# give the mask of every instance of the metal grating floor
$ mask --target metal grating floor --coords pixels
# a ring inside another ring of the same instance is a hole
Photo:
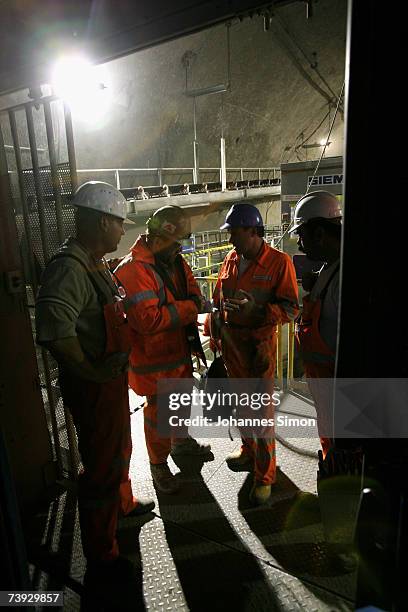
[[[109,592],[102,584],[93,592],[80,597],[85,567],[81,546],[75,492],[67,491],[51,504],[47,514],[36,519],[37,543],[56,553],[51,573],[42,572],[32,565],[33,588],[39,585],[44,589],[66,588],[64,610],[205,610],[209,612],[221,610],[256,611],[284,610],[331,611],[353,610],[355,574],[340,572],[327,553],[316,494],[316,460],[296,453],[277,443],[279,475],[270,504],[262,508],[251,508],[246,500],[252,480],[248,474],[231,472],[225,462],[226,455],[240,445],[239,440],[216,439],[212,441],[214,459],[206,463],[189,458],[184,464],[178,459],[178,467],[170,459],[171,469],[178,472],[183,488],[177,496],[157,496],[151,481],[143,434],[142,411],[138,410],[131,418],[134,449],[131,465],[131,476],[136,494],[156,498],[157,504],[154,514],[142,519],[131,519],[119,525],[119,542],[122,553],[132,558],[138,569],[136,580],[127,590]],[[289,397],[290,409],[299,413],[308,412],[309,407],[296,397]],[[313,440],[291,440],[292,444],[307,450],[318,449],[318,437]]]

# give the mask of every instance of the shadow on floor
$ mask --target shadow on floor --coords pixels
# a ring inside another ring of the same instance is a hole
[[[81,598],[81,612],[93,611],[104,612],[145,610],[145,603],[143,593],[143,579],[142,562],[139,541],[141,526],[154,516],[153,515],[138,519],[130,519],[134,524],[118,532],[118,539],[120,552],[132,560],[135,566],[133,574],[129,579],[122,579],[115,582],[108,580],[103,583],[99,580],[92,581],[88,579],[86,573],[84,579],[84,586]]]
[[[277,599],[258,562],[236,533],[202,478],[200,472],[204,462],[191,457],[183,460],[177,458],[177,464],[181,471],[178,475],[182,489],[179,494],[174,496],[166,496],[158,494],[160,516],[163,520],[166,537],[189,610],[193,612],[227,610],[241,611],[256,610],[260,612],[278,609]]]
[[[142,568],[139,543],[139,536],[142,524],[155,517],[151,514],[124,522],[122,530],[118,531],[118,539],[122,554],[126,554],[130,547],[132,560],[135,564],[135,571],[129,579],[117,581],[108,579],[104,581],[88,579],[85,571],[83,582],[81,577],[73,578],[71,574],[71,565],[74,552],[75,525],[77,505],[77,497],[74,489],[67,491],[55,490],[55,498],[44,504],[40,511],[24,521],[29,561],[33,569],[32,590],[65,591],[67,587],[80,597],[80,604],[76,605],[72,600],[64,609],[99,612],[123,610],[145,610],[142,586]],[[75,559],[75,571],[81,575],[80,566],[85,570],[85,559]]]
[[[251,486],[251,477],[247,478],[238,495],[238,506],[241,513],[251,530],[262,543],[265,549],[284,570],[300,578],[304,577],[327,578],[340,578],[350,573],[350,569],[340,565],[338,559],[333,555],[324,539],[318,496],[300,491],[296,486],[279,468],[277,474],[277,481],[273,488],[271,499],[267,505],[256,508],[251,507],[248,501],[248,496]]]
[[[73,539],[75,524],[77,499],[75,491],[67,491],[57,486],[50,494],[49,500],[44,502],[38,512],[28,517],[24,517],[23,521],[27,551],[29,561],[34,567],[32,578],[32,585],[33,589],[39,588],[44,577],[41,576],[42,572],[49,573],[47,590],[60,590],[61,580],[64,576],[69,576],[73,546]],[[78,582],[78,590],[81,586]],[[75,580],[73,586],[75,591]]]

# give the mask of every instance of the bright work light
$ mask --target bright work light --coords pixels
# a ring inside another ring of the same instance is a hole
[[[109,90],[104,83],[106,76],[106,72],[104,75],[104,66],[95,66],[83,57],[79,56],[68,56],[60,59],[55,65],[52,77],[52,83],[55,94],[65,100],[69,106],[74,117],[80,120],[94,123],[100,121],[107,111],[110,105],[111,98]]]

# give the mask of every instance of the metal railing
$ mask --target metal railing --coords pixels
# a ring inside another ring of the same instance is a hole
[[[226,241],[225,244],[214,247],[210,247],[204,246],[198,249],[193,253],[185,254],[190,264],[196,280],[203,284],[204,282],[203,293],[207,299],[212,299],[214,287],[218,277],[218,274],[212,274],[212,272],[217,272],[223,261],[225,255],[233,246]],[[215,255],[217,257],[217,261],[212,260]],[[200,262],[200,259],[205,261]],[[203,275],[204,272],[208,273]],[[203,263],[205,265],[199,265]]]
[[[218,269],[221,266],[224,256],[232,247],[228,240],[229,239],[228,232],[217,230],[209,230],[194,234],[196,247],[193,253],[185,253],[184,256],[188,260],[196,279],[207,285],[204,290],[207,299],[212,299],[214,285],[217,279]],[[277,225],[273,226],[265,226],[265,239],[267,243],[274,247],[279,241],[286,228],[286,225]],[[207,275],[203,275],[206,271]]]
[[[1,119],[0,130],[6,133],[12,141],[6,148],[11,191],[15,208],[15,216],[25,276],[27,296],[26,305],[27,310],[38,288],[42,269],[63,240],[69,235],[74,224],[74,207],[64,205],[65,199],[71,196],[77,186],[76,163],[72,123],[69,108],[52,95],[36,101],[29,101],[0,111]],[[57,371],[54,359],[44,348],[36,350],[38,366],[38,379],[41,390],[44,410],[52,445],[58,477],[68,476],[75,478],[78,471],[76,436],[72,420],[63,405],[56,375]],[[56,127],[64,145],[61,161],[55,139]],[[39,133],[43,135],[42,146],[38,146]],[[32,324],[33,342],[35,347],[35,326]],[[33,324],[33,312],[27,314]],[[57,124],[57,116],[64,120]],[[29,143],[28,147],[20,143]]]
[[[194,167],[150,167],[146,168],[88,168],[76,169],[79,176],[86,174],[91,177],[97,174],[103,174],[110,175],[118,189],[124,188],[123,180],[126,176],[128,183],[130,178],[134,181],[139,177],[141,181],[136,181],[139,185],[145,183],[144,179],[150,179],[157,182],[149,183],[161,186],[170,182],[169,179],[173,177],[177,177],[176,183],[189,182],[194,182]],[[228,167],[226,171],[227,182],[235,180],[256,179],[261,180],[270,178],[275,179],[280,178],[280,167]],[[210,178],[221,181],[221,168],[217,167],[204,167],[199,169],[200,175],[200,181],[204,182]]]

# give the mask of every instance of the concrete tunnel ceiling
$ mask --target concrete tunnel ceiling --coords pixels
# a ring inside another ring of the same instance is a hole
[[[204,167],[219,167],[219,140],[222,132],[226,140],[228,167],[278,166],[282,162],[317,158],[321,149],[308,147],[326,136],[334,112],[335,96],[339,94],[344,78],[347,3],[342,0],[320,0],[315,7],[312,19],[306,20],[304,5],[292,4],[278,9],[268,31],[264,31],[264,20],[259,17],[232,22],[230,29],[231,69],[229,91],[222,94],[205,96],[197,99],[197,131],[200,148],[200,165]],[[227,82],[227,38],[225,25],[219,25],[205,31],[148,49],[106,64],[108,86],[112,88],[112,110],[98,128],[74,118],[78,166],[82,168],[110,167],[192,167],[193,101],[185,95],[185,57],[189,58],[188,87],[194,89]],[[342,155],[344,123],[339,112],[326,156]],[[315,64],[324,82],[308,63],[302,52]]]
[[[304,3],[286,3],[276,8],[268,30],[264,29],[264,17],[257,15],[231,20],[230,31],[231,64],[229,92],[197,98],[197,123],[201,167],[219,167],[219,141],[222,131],[226,139],[228,167],[278,166],[282,162],[317,158],[322,149],[307,147],[326,136],[336,100],[344,79],[347,2],[343,0],[321,0],[313,4],[312,18],[307,19]],[[73,117],[78,168],[163,167],[191,167],[193,163],[193,102],[185,94],[186,80],[185,59],[189,57],[188,88],[192,89],[209,86],[227,81],[227,46],[226,25],[222,23],[202,31],[143,50],[106,63],[106,84],[112,98],[110,111],[101,122],[94,124]],[[342,155],[343,150],[343,120],[339,112],[326,156]],[[4,96],[0,101],[0,108],[27,98],[27,91]],[[98,177],[113,182],[113,176],[81,176],[81,180]],[[122,187],[136,185],[121,179]]]
[[[227,140],[227,166],[275,166],[283,162],[317,158],[320,150],[302,146],[317,143],[327,134],[330,119],[334,112],[335,97],[340,91],[344,76],[347,2],[343,0],[321,0],[313,5],[312,17],[307,19],[304,3],[291,3],[276,9],[268,31],[264,31],[264,18],[256,16],[232,20],[230,30],[231,67],[230,90],[223,94],[197,98],[197,122],[201,166],[219,166],[219,139],[222,132]],[[188,58],[189,89],[227,82],[227,45],[226,26],[222,24],[107,63],[106,70],[112,103],[108,118],[98,125],[88,125],[74,116],[78,167],[145,167],[192,166],[192,99],[185,96],[185,59]],[[343,121],[340,113],[326,155],[341,155],[343,150]],[[4,108],[11,101],[25,99],[26,94],[2,97],[0,107]]]
[[[334,93],[340,93],[344,78],[346,23],[346,3],[340,0],[322,0],[316,5],[312,20],[306,20],[304,5],[293,4],[280,8],[269,30],[265,32],[263,19],[257,16],[232,23],[230,33],[231,57],[231,88],[227,93],[197,98],[197,132],[200,149],[200,166],[205,167],[219,167],[219,141],[222,130],[226,139],[227,167],[279,166],[282,161],[294,161],[317,158],[322,149],[303,148],[301,143],[312,144],[326,136],[335,106],[329,108],[328,99],[303,75],[303,69],[329,97],[331,92],[310,67],[299,49],[316,62],[319,72]],[[74,118],[78,168],[151,167],[191,167],[193,163],[193,102],[185,93],[185,69],[183,58],[192,57],[188,73],[188,87],[192,89],[227,82],[227,41],[225,24],[221,25],[106,63],[107,75],[114,93],[112,110],[103,126],[96,128]],[[343,118],[339,113],[327,152],[329,156],[343,155]],[[221,217],[215,213],[210,215],[203,211],[203,215],[193,220],[196,231],[219,227]],[[270,224],[280,224],[280,207],[271,206],[270,198],[260,209]],[[142,226],[141,218],[136,227],[129,227],[119,250],[125,252]],[[127,184],[125,173],[121,179],[122,186],[135,186],[131,175]],[[141,180],[145,185],[157,179],[154,175]],[[295,66],[294,59],[301,65],[302,70]],[[105,180],[114,180],[108,174]]]
[[[268,10],[297,0],[273,0],[267,3],[257,0],[201,0],[173,0],[169,2],[165,0],[119,0],[5,0],[1,3],[0,36],[2,51],[0,58],[0,93],[10,92],[46,81],[55,55],[70,49],[80,49],[88,54],[94,62],[107,61],[167,40],[191,33],[231,18]],[[313,0],[307,2],[309,12]]]

